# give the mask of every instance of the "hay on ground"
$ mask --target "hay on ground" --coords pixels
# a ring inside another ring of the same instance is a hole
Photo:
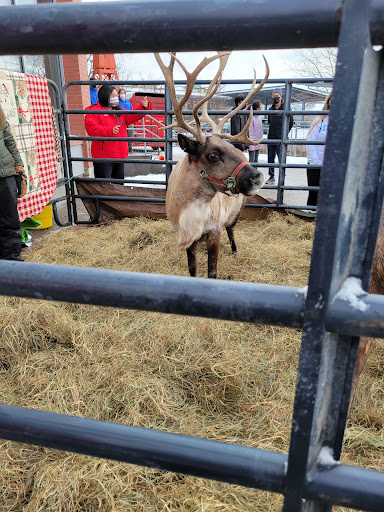
[[[0,301],[1,346],[0,351],[0,400],[5,403],[231,442],[281,452],[288,452],[293,401],[301,334],[300,330],[91,306],[2,297]],[[256,490],[74,454],[2,441],[0,453],[0,511],[110,512],[195,511],[214,512],[275,511],[281,509],[282,497]],[[127,219],[104,227],[64,229],[47,237],[40,248],[33,248],[25,254],[26,261],[169,274],[188,275],[185,253],[176,250],[176,234],[167,222],[144,219]],[[219,278],[225,279],[297,286],[306,286],[314,225],[294,217],[273,214],[262,222],[239,222],[236,232],[239,255],[232,256],[226,235],[222,237],[219,264]],[[381,356],[382,340],[377,340],[358,389],[350,426],[346,434],[343,462],[384,470],[383,444],[384,361]],[[202,244],[198,250],[199,276],[206,277],[206,254]]]

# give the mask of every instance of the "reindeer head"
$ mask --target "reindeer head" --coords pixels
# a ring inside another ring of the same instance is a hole
[[[222,118],[217,125],[209,116],[207,109],[207,102],[217,91],[220,85],[223,72],[229,56],[231,52],[219,52],[214,56],[203,60],[192,73],[188,72],[184,66],[177,58],[175,53],[171,53],[170,65],[166,66],[158,54],[154,55],[164,75],[174,108],[176,122],[164,128],[166,129],[177,127],[192,133],[193,138],[182,135],[178,136],[180,147],[189,155],[190,161],[196,168],[202,177],[212,189],[221,192],[241,193],[248,196],[255,195],[263,183],[263,175],[256,169],[249,165],[242,153],[224,139],[251,145],[258,145],[261,141],[253,141],[248,138],[247,132],[252,119],[253,111],[251,106],[248,121],[241,132],[236,135],[231,135],[222,133],[223,126],[231,117],[239,112],[257,93],[268,79],[269,73],[269,65],[263,56],[266,66],[266,75],[260,85],[256,88],[256,72],[249,92],[245,99],[233,110]],[[183,119],[182,108],[190,97],[196,80],[201,70],[216,59],[220,59],[220,65],[218,71],[208,87],[205,96],[195,106],[193,110],[194,123],[189,123]],[[187,77],[187,83],[184,95],[181,99],[177,98],[173,76],[173,70],[175,61],[180,65]],[[212,135],[204,134],[201,125],[202,120],[212,127]],[[202,113],[198,112],[201,107]]]
[[[241,193],[247,196],[255,195],[262,186],[263,182],[263,175],[259,171],[248,164],[239,150],[232,145],[225,141],[221,135],[216,135],[206,136],[205,141],[203,143],[189,137],[179,134],[178,139],[180,147],[189,155],[191,163],[200,174],[202,178],[212,190],[224,193],[229,193],[236,194]],[[192,172],[196,172],[193,168]]]

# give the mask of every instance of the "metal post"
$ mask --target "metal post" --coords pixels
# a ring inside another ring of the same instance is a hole
[[[308,294],[304,316],[304,324],[294,409],[283,512],[330,512],[332,507],[314,501],[302,502],[303,491],[309,472],[315,470],[322,449],[327,448],[336,460],[339,458],[345,425],[358,342],[358,338],[326,333],[324,319],[331,299],[349,276],[363,278],[367,268],[372,264],[373,247],[361,246],[361,240],[366,241],[375,204],[381,207],[380,200],[371,200],[377,193],[378,170],[372,174],[369,162],[382,148],[373,149],[375,155],[367,155],[372,149],[369,144],[373,123],[381,123],[375,115],[375,96],[379,97],[383,87],[378,81],[380,56],[372,50],[369,35],[369,0],[363,4],[358,0],[346,0],[339,43],[339,51],[322,176],[309,282]],[[348,83],[348,96],[344,93]]]
[[[67,155],[65,149],[65,132],[63,120],[63,113],[60,109],[57,113],[58,124],[60,139],[60,144],[62,156],[62,160],[63,164],[65,193],[66,195],[67,211],[69,224],[72,224],[73,222],[70,194],[70,189],[68,181],[69,179],[68,166],[68,162]],[[48,83],[53,87],[56,98],[57,105],[61,105],[60,97],[60,93],[58,87],[54,81],[47,79]]]
[[[73,180],[73,171],[71,157],[71,149],[69,137],[70,135],[69,120],[67,115],[66,110],[68,110],[66,96],[66,90],[64,87],[61,93],[61,107],[63,115],[63,122],[65,135],[66,151],[68,171],[68,180],[66,181],[67,185],[69,182],[69,189],[70,199],[72,207],[73,213],[73,221],[76,225],[78,223],[78,219],[76,201],[74,197],[76,192],[75,191]]]
[[[289,114],[292,90],[292,82],[287,81],[285,84],[284,110],[282,122],[281,147],[279,162],[279,176],[278,180],[277,201],[277,205],[279,206],[283,203],[284,199],[284,189],[280,188],[285,185],[285,168],[281,165],[286,163],[287,149],[287,144],[283,142],[288,139],[289,129],[289,122],[290,114]]]
[[[164,130],[165,146],[165,157],[166,165],[165,163],[166,177],[166,187],[167,189],[169,177],[172,170],[172,164],[169,163],[173,158],[173,154],[172,141],[168,139],[172,139],[172,129],[169,137],[169,130]],[[168,113],[172,108],[172,103],[168,88],[165,83],[165,124],[166,126],[172,123],[172,116]]]

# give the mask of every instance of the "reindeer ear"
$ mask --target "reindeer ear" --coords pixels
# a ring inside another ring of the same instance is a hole
[[[198,153],[200,149],[201,145],[199,142],[191,138],[181,134],[178,134],[178,141],[181,148],[185,152],[191,155],[197,156]]]

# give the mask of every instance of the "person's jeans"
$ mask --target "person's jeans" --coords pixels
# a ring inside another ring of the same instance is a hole
[[[249,162],[253,162],[256,163],[258,162],[259,150],[249,150]]]
[[[268,144],[268,163],[274,163],[275,161],[275,156],[276,154],[280,163],[281,145],[282,144]],[[272,168],[271,166],[269,169],[269,174],[270,178],[274,178],[275,175],[273,166]]]

